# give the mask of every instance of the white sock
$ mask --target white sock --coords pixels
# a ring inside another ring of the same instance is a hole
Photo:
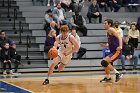
[[[114,68],[113,72],[116,74],[116,73],[120,73]]]
[[[105,78],[109,79],[110,78],[110,74],[105,76],[107,77]]]

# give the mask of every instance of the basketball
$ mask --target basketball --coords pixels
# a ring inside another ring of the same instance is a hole
[[[51,58],[56,58],[58,55],[58,50],[55,48],[51,48],[48,52],[48,56]]]

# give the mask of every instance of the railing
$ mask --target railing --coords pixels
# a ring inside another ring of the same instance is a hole
[[[26,48],[27,48],[26,55],[27,64],[31,64],[30,60],[29,59],[29,49],[31,46],[31,42],[30,37],[31,36],[27,35],[27,38],[26,45],[27,43]]]
[[[10,22],[11,21],[10,16],[10,12],[9,12],[11,5],[11,4],[10,0],[8,0],[8,12],[7,19],[8,17]]]
[[[23,33],[23,25],[21,21],[19,21],[19,44],[22,44],[21,34]]]
[[[3,8],[5,5],[4,0],[3,0],[2,4]]]
[[[13,21],[14,19],[13,30],[15,30],[16,30],[16,27],[15,26],[16,22],[15,22],[17,18],[17,10],[18,9],[14,8],[14,17]],[[18,33],[15,31],[15,35],[16,34]]]

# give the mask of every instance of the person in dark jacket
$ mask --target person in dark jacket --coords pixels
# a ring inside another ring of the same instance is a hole
[[[7,74],[6,69],[6,65],[8,64],[10,70],[10,74],[13,74],[11,66],[11,58],[10,54],[9,43],[7,42],[5,42],[2,49],[1,50],[1,57],[0,55],[1,59],[1,60],[3,64],[3,70],[4,68],[3,74],[6,75]]]
[[[108,0],[99,0],[97,1],[98,3],[100,8],[103,9],[103,7],[105,12],[106,12],[110,11],[108,10],[107,1]]]
[[[74,28],[76,28],[76,30],[82,32],[83,36],[87,36],[87,30],[86,25],[86,21],[82,15],[79,15],[81,14],[77,11],[76,11],[74,16],[73,14],[71,19],[72,20],[70,20],[73,27]]]
[[[127,60],[131,60],[129,61],[134,63],[133,68],[135,71],[138,61],[138,57],[134,55],[134,48],[133,44],[129,43],[128,44],[129,38],[130,37],[126,36],[123,38],[123,43],[122,54],[121,61],[122,65],[122,69],[125,70],[125,61]]]
[[[9,46],[11,44],[11,40],[9,39],[5,36],[5,32],[4,31],[0,31],[0,48],[2,48],[5,42],[9,43]]]
[[[92,4],[89,6],[87,16],[89,20],[89,23],[91,23],[91,18],[98,18],[99,16],[99,23],[103,22],[102,21],[102,15],[99,10],[99,7],[96,0],[92,0]]]
[[[17,73],[18,71],[18,67],[21,63],[21,55],[17,54],[16,47],[16,43],[13,41],[10,46],[10,55],[13,60],[15,64],[15,71],[13,72]]]

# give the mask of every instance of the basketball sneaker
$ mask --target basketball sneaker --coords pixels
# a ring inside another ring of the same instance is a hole
[[[123,74],[120,73],[116,73],[116,78],[115,82],[117,82],[122,78]]]
[[[102,82],[110,82],[112,80],[111,77],[107,79],[106,77],[103,79],[99,81]]]
[[[48,79],[44,79],[46,80],[43,82],[43,85],[45,85],[49,84],[49,80]]]

